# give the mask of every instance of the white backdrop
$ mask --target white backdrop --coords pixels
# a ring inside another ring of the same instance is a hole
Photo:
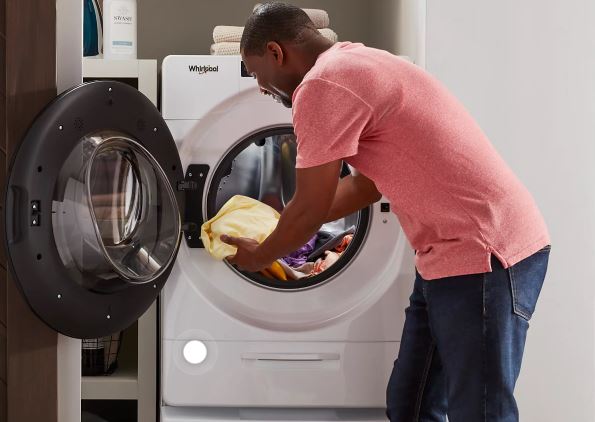
[[[595,420],[595,311],[595,38],[595,2],[591,0],[502,0],[495,2],[471,0],[427,0],[426,68],[445,83],[465,104],[512,168],[533,194],[548,223],[553,240],[549,271],[529,332],[524,362],[517,390],[522,422],[587,422]]]

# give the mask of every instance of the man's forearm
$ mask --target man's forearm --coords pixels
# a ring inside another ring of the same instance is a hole
[[[330,209],[322,214],[316,205],[305,201],[301,202],[290,201],[283,212],[276,228],[258,248],[258,254],[263,262],[269,263],[277,259],[288,255],[307,243],[325,222],[333,221],[358,211],[379,200],[381,196],[372,181],[362,176],[347,176],[339,181]]]
[[[376,189],[367,183],[365,185],[354,176],[346,176],[340,180],[334,198],[331,208],[325,219],[324,223],[337,220],[358,211],[379,200],[381,196]]]
[[[307,243],[318,230],[322,223],[323,219],[309,213],[307,209],[300,208],[290,202],[286,207],[282,214],[278,224],[274,231],[261,244],[258,248],[258,252],[263,261],[269,263],[279,258],[286,256],[295,251]]]

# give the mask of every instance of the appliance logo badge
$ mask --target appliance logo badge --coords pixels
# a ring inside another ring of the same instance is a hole
[[[211,72],[218,72],[218,66],[202,65],[189,65],[188,67],[190,72],[195,72],[200,75],[201,74],[205,74]]]

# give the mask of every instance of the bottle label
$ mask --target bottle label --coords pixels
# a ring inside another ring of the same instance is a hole
[[[112,52],[119,54],[129,54],[133,52],[135,40],[135,29],[136,25],[135,18],[135,4],[129,2],[116,0],[111,3],[110,17],[112,26],[111,35],[111,46]]]

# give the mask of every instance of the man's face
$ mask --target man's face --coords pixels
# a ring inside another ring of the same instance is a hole
[[[272,96],[274,100],[281,103],[288,108],[292,108],[292,97],[295,87],[291,88],[288,77],[284,73],[282,69],[282,65],[272,52],[267,51],[262,56],[254,55],[244,55],[242,51],[242,56],[247,72],[257,80],[261,93]]]

